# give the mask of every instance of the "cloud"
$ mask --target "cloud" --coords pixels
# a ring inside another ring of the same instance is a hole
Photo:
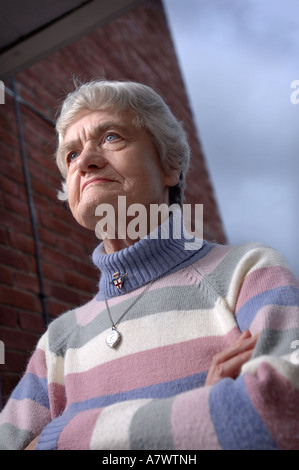
[[[299,162],[299,105],[293,105],[290,100],[292,80],[299,79],[298,65],[299,27],[299,5],[297,0],[233,0],[164,0],[196,123],[227,234],[231,243],[238,243],[249,239],[260,240],[277,248],[284,254],[299,278],[299,218],[297,214]]]

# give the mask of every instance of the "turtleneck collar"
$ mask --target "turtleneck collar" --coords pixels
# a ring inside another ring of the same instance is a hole
[[[183,225],[183,218],[180,210],[175,210],[165,222],[155,230],[145,237],[128,247],[112,254],[106,254],[103,241],[97,246],[92,255],[92,259],[94,263],[100,271],[99,291],[97,297],[98,300],[103,300],[105,292],[107,298],[123,295],[136,289],[161,276],[174,272],[191,262],[190,258],[195,261],[204,255],[206,243],[198,239],[197,244],[200,248],[196,250],[186,249],[186,243],[190,241],[190,236],[187,235]],[[122,288],[119,291],[113,283],[113,276],[117,271],[121,275],[127,273],[123,280]]]

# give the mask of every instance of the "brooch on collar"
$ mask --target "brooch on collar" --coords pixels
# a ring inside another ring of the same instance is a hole
[[[110,284],[113,284],[119,290],[121,290],[123,283],[125,277],[128,276],[128,273],[120,274],[118,271],[113,274],[113,278]]]

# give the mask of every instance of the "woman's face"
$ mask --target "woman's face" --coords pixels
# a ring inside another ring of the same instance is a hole
[[[126,206],[136,203],[144,205],[149,212],[150,204],[168,203],[168,187],[176,184],[178,179],[177,172],[166,175],[162,168],[158,154],[148,133],[144,128],[138,127],[134,124],[134,113],[127,111],[121,114],[108,110],[98,110],[96,111],[82,111],[74,122],[70,125],[60,146],[60,151],[68,166],[67,183],[70,209],[78,222],[86,228],[93,230],[98,220],[95,214],[96,207],[101,204],[112,204],[117,215],[118,196],[126,196]]]

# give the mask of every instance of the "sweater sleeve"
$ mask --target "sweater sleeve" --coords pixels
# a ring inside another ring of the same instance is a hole
[[[19,450],[23,449],[38,435],[51,419],[49,400],[48,394],[47,371],[45,356],[45,347],[47,340],[46,333],[40,340],[28,364],[25,374],[14,390],[0,415],[0,449],[5,450]]]
[[[39,448],[49,448],[68,449],[72,448],[101,449],[161,449],[165,450],[202,449],[299,449],[299,367],[295,347],[299,338],[299,293],[298,282],[279,253],[267,247],[262,246],[242,251],[242,256],[235,251],[237,259],[232,270],[228,267],[226,276],[214,283],[214,292],[219,292],[216,304],[226,309],[233,315],[240,330],[250,329],[253,334],[261,332],[252,358],[243,366],[241,374],[235,380],[228,378],[223,379],[213,386],[197,388],[168,398],[131,400],[115,403],[104,408],[84,410],[53,421],[44,431],[39,442]],[[55,443],[48,440],[51,434],[55,434]],[[83,428],[89,431],[82,435]]]
[[[249,251],[238,264],[231,283],[231,291],[227,300],[233,310],[240,330],[249,329],[253,335],[259,331],[260,336],[251,360],[244,364],[240,377],[234,381],[227,379],[212,387],[210,397],[210,414],[222,448],[299,449],[299,424],[297,419],[299,410],[299,363],[295,349],[299,343],[299,284],[283,256],[278,252],[267,246],[258,246]],[[232,426],[227,427],[226,422],[231,422]]]

